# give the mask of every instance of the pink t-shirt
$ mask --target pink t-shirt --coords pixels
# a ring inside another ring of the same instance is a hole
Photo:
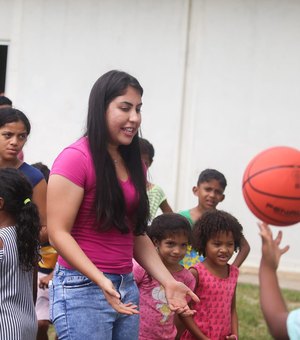
[[[237,282],[239,269],[233,265],[229,266],[229,274],[228,278],[219,278],[210,273],[206,268],[203,263],[198,263],[192,267],[196,269],[198,273],[198,284],[195,290],[195,294],[199,297],[200,302],[196,303],[192,302],[191,308],[196,310],[197,312],[194,317],[194,321],[202,332],[211,340],[225,340],[227,336],[231,334],[231,306]],[[186,329],[180,339],[183,340],[192,340],[197,339]]]
[[[133,263],[133,273],[140,292],[140,321],[139,340],[161,340],[165,339],[174,340],[177,332],[174,322],[174,313],[170,311],[166,300],[164,288],[158,281],[153,278],[135,261]],[[172,273],[173,277],[178,281],[182,282],[192,290],[194,290],[195,284],[195,278],[187,269],[183,268],[178,272]]]
[[[63,176],[75,184],[83,188],[85,193],[71,232],[72,235],[81,248],[93,263],[103,272],[115,274],[123,274],[130,273],[132,269],[133,245],[134,237],[132,230],[131,218],[138,204],[138,200],[134,186],[130,179],[126,181],[119,181],[125,198],[126,210],[126,215],[131,232],[123,234],[113,226],[107,231],[103,232],[96,229],[96,216],[93,207],[95,199],[95,183],[96,179],[92,157],[90,152],[87,138],[83,137],[68,147],[64,149],[56,159],[51,170],[51,175],[55,174]],[[63,258],[59,256],[58,263],[67,268],[72,268]]]

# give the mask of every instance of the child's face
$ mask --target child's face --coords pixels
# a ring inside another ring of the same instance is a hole
[[[177,266],[179,262],[183,259],[186,253],[188,244],[188,236],[183,233],[179,233],[181,234],[172,235],[163,240],[159,242],[155,242],[159,254],[162,260],[166,267],[170,269]]]
[[[218,204],[223,201],[225,195],[223,194],[224,190],[221,186],[218,180],[213,179],[207,182],[203,182],[193,188],[193,191],[194,195],[198,197],[198,203],[204,212],[205,211],[209,209],[215,209]]]
[[[18,155],[22,149],[27,140],[28,134],[25,125],[22,121],[17,121],[15,122],[7,123],[3,125],[0,129],[0,152],[1,158],[5,161],[12,161],[16,160]]]
[[[208,240],[205,250],[206,254],[206,259],[212,264],[218,266],[225,266],[228,262],[232,256],[234,252],[234,240],[232,232],[227,233],[225,232],[221,232]]]
[[[141,157],[142,161],[145,165],[147,169],[151,166],[151,162],[152,163],[148,154],[141,154]]]

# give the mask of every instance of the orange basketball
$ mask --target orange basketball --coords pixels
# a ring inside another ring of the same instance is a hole
[[[279,147],[274,147],[264,150],[251,160],[244,173],[242,190],[247,205],[254,215],[260,220],[276,226],[288,226],[300,222],[300,151],[294,148],[281,146]]]

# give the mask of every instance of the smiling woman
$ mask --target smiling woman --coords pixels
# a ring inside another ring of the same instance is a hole
[[[132,255],[155,278],[165,287],[167,299],[172,309],[180,311],[188,310],[185,294],[195,297],[191,290],[183,284],[176,281],[163,264],[145,232],[148,218],[148,202],[146,190],[146,181],[139,148],[138,132],[141,122],[140,110],[143,90],[137,79],[124,72],[111,70],[99,78],[94,85],[90,93],[86,133],[77,141],[62,151],[53,164],[49,181],[47,201],[48,225],[50,241],[59,253],[58,263],[54,272],[53,282],[50,286],[50,311],[59,339],[138,340],[139,316],[138,308],[139,294],[132,272]]]

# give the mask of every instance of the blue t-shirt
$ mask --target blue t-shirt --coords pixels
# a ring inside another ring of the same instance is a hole
[[[17,169],[19,170],[24,174],[31,184],[33,188],[43,179],[44,179],[44,177],[40,170],[30,165],[25,162],[23,162],[21,166]]]
[[[287,319],[287,329],[289,337],[290,340],[299,340],[300,338],[300,308],[290,312]]]

